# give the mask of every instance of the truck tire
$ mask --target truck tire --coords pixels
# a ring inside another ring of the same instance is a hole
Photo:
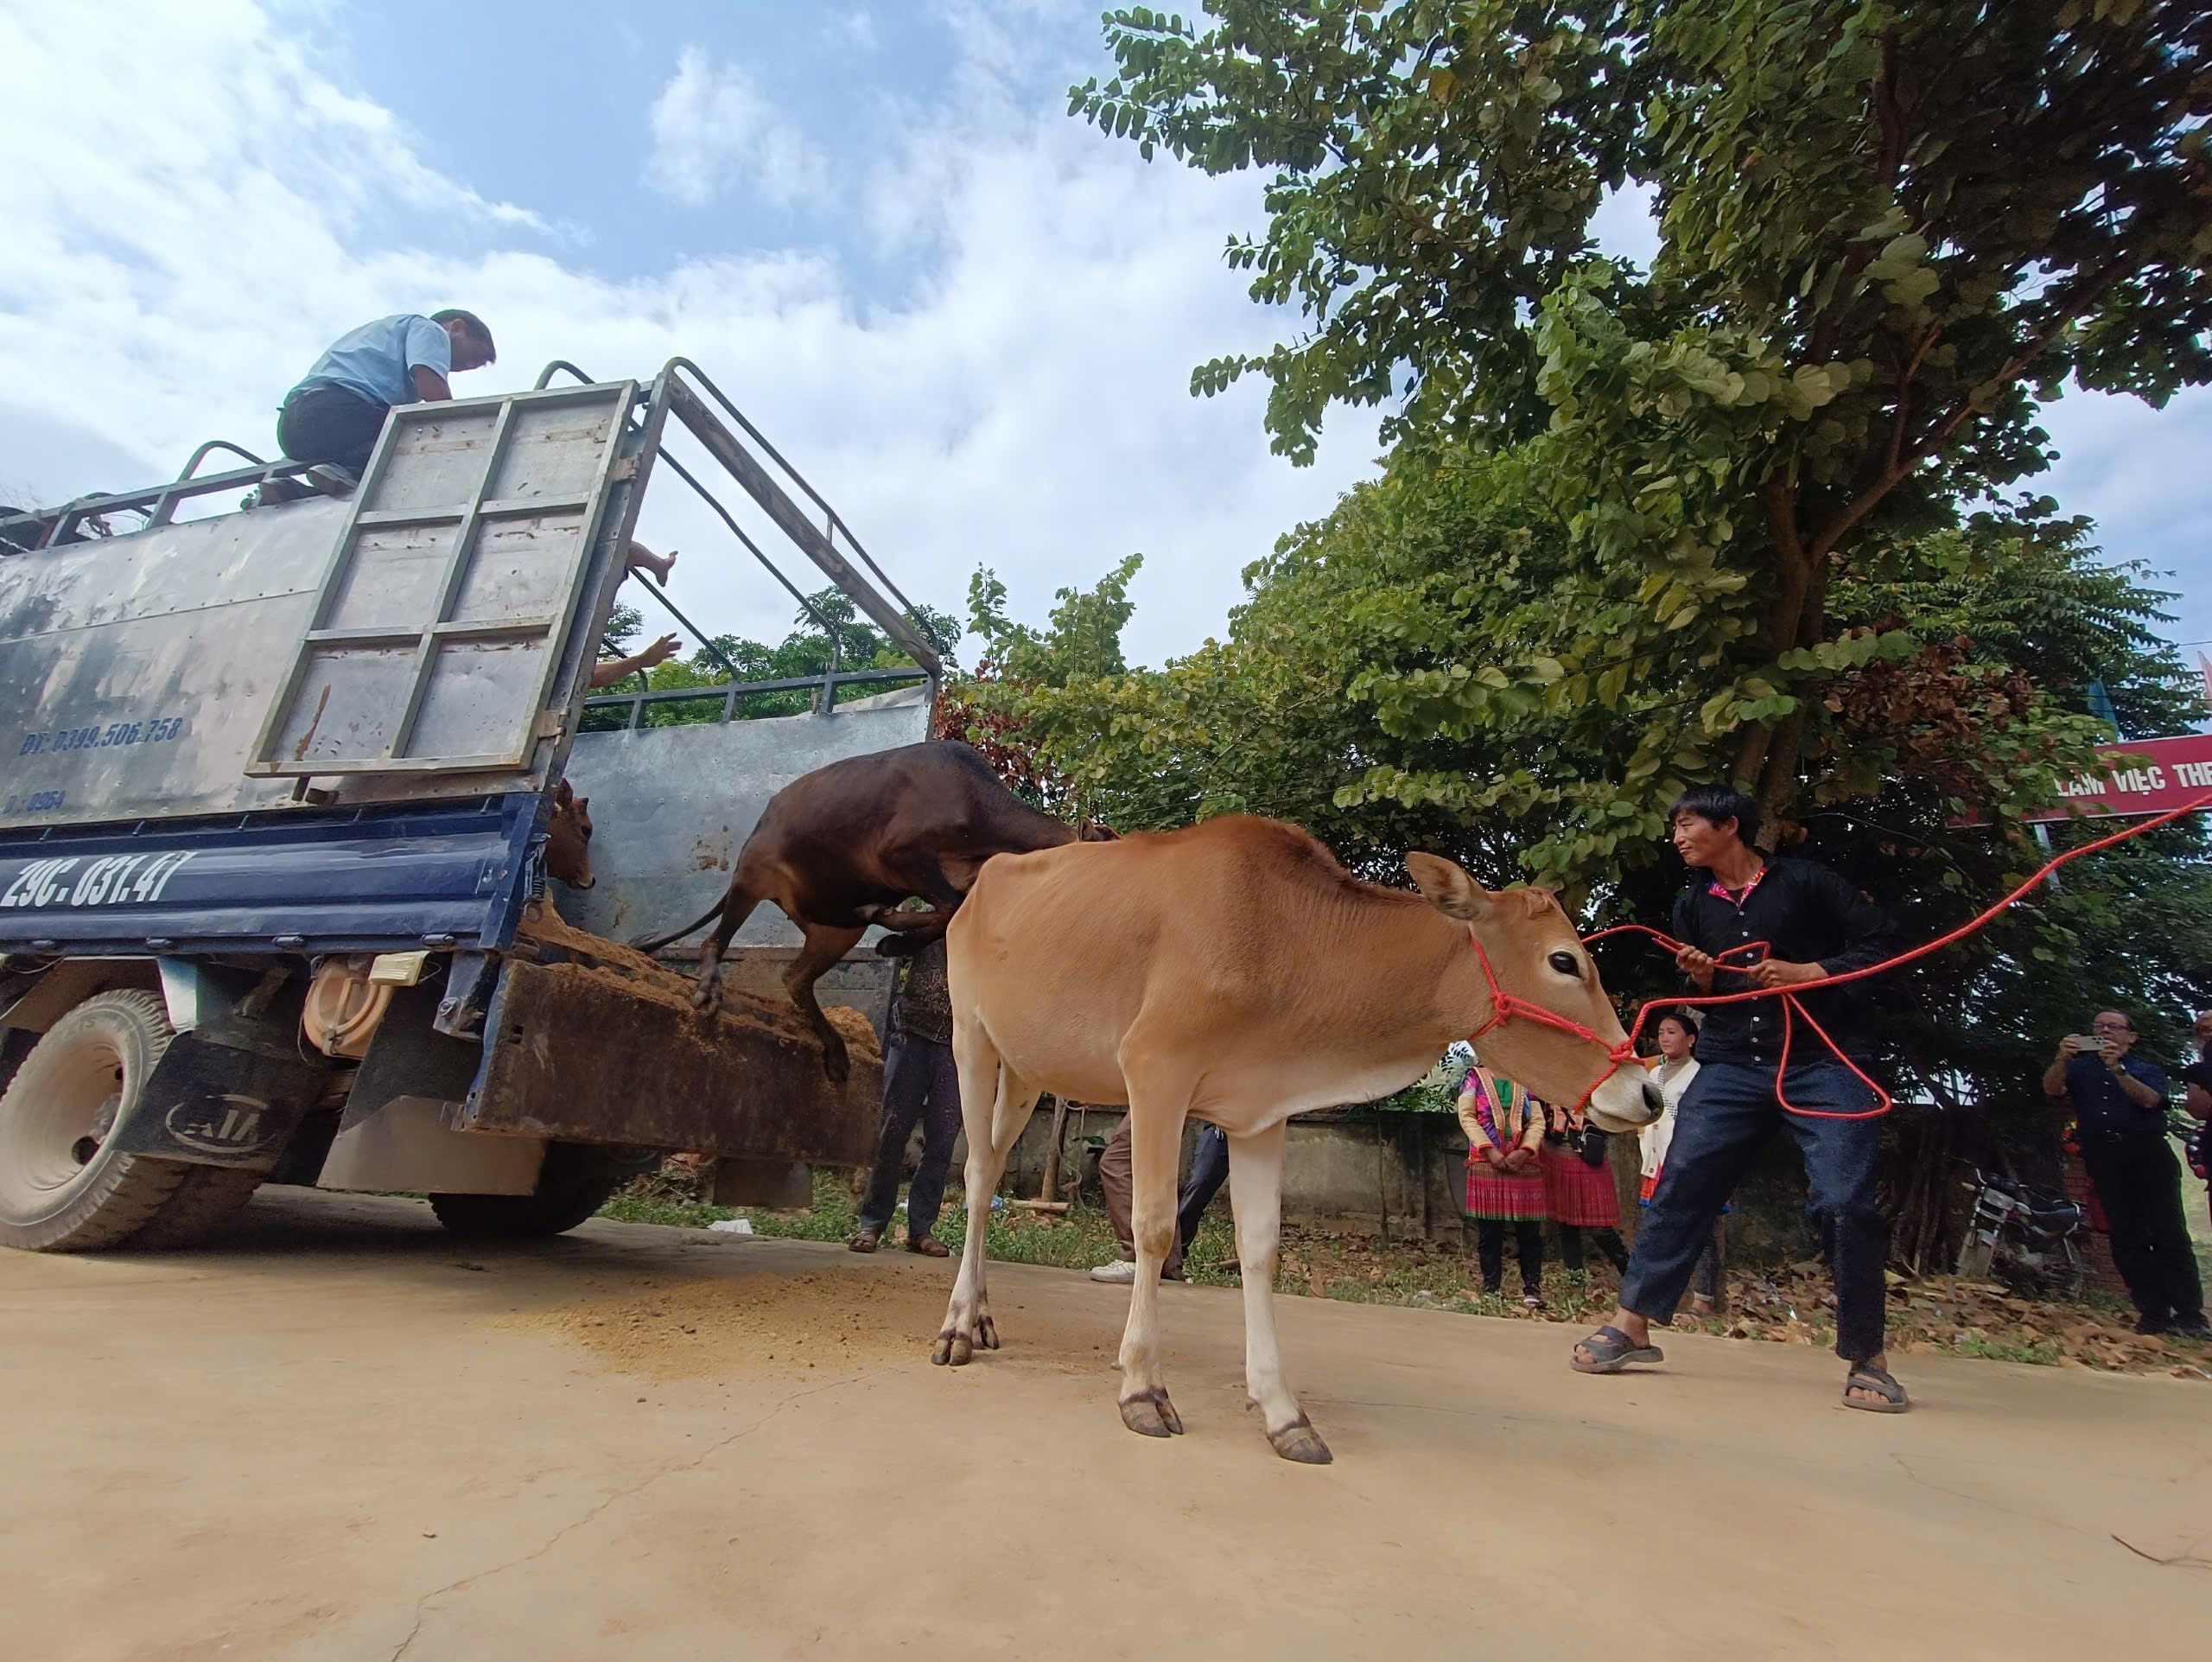
[[[555,1142],[548,1145],[536,1191],[530,1195],[433,1194],[429,1198],[435,1214],[448,1231],[463,1238],[479,1239],[524,1239],[563,1233],[588,1219],[636,1170],[638,1162],[623,1149]]]
[[[96,994],[62,1016],[22,1059],[0,1101],[0,1245],[33,1251],[86,1251],[113,1246],[134,1236],[174,1197],[197,1168],[122,1154],[113,1149],[111,1133],[133,1111],[174,1035],[161,999],[147,990],[121,990]]]
[[[184,1181],[130,1243],[135,1247],[164,1249],[195,1245],[216,1232],[249,1201],[265,1179],[264,1172],[207,1166],[183,1166]]]

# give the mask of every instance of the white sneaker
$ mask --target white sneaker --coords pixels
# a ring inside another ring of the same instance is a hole
[[[1090,1278],[1095,1282],[1111,1284],[1133,1285],[1136,1274],[1137,1267],[1134,1261],[1118,1259],[1094,1268],[1090,1271]]]

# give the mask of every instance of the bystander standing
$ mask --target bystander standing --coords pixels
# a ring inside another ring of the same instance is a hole
[[[1227,1135],[1211,1123],[1201,1122],[1192,1154],[1190,1173],[1179,1197],[1177,1235],[1162,1269],[1163,1280],[1182,1280],[1184,1258],[1196,1237],[1205,1213],[1230,1175]],[[1101,1154],[1099,1174],[1109,1222],[1118,1240],[1118,1257],[1090,1270],[1092,1280],[1114,1284],[1133,1284],[1136,1269],[1132,1216],[1133,1175],[1128,1117],[1125,1114]]]
[[[1653,1081],[1661,1090],[1664,1105],[1660,1118],[1638,1132],[1641,1156],[1640,1205],[1648,1209],[1656,1192],[1673,1137],[1681,1101],[1700,1067],[1694,1054],[1697,1016],[1692,1010],[1675,1010],[1662,1017],[1654,1028],[1659,1054],[1653,1065]],[[1719,1289],[1719,1254],[1715,1234],[1709,1231],[1704,1247],[1695,1264],[1691,1280],[1691,1315],[1700,1319],[1716,1313]]]
[[[1579,1285],[1584,1276],[1584,1232],[1618,1273],[1625,1270],[1629,1256],[1618,1229],[1618,1200],[1607,1156],[1608,1138],[1604,1130],[1569,1111],[1554,1108],[1539,1159],[1539,1170],[1544,1180],[1547,1207],[1558,1235],[1562,1270]]]
[[[908,1197],[907,1250],[924,1256],[945,1258],[949,1250],[933,1235],[956,1139],[961,1129],[961,1102],[952,1048],[946,944],[939,935],[907,960],[894,997],[885,1060],[882,1123],[874,1163],[861,1203],[850,1251],[873,1253],[888,1228],[904,1168],[906,1147],[918,1120],[923,1124],[922,1150]],[[984,1222],[971,1215],[969,1226],[981,1229]]]
[[[2083,1162],[2108,1221],[2113,1257],[2139,1313],[2138,1332],[2208,1338],[2199,1277],[2183,1212],[2179,1170],[2168,1142],[2169,1080],[2158,1066],[2131,1054],[2138,1035],[2130,1017],[2110,1009],[2096,1016],[2088,1035],[2068,1035],[2042,1077],[2046,1094],[2071,1102]]]
[[[1545,1182],[1537,1164],[1547,1122],[1546,1107],[1523,1087],[1478,1065],[1470,1070],[1457,1104],[1458,1117],[1469,1141],[1463,1213],[1476,1225],[1478,1267],[1485,1295],[1497,1295],[1502,1288],[1503,1239],[1508,1223],[1515,1229],[1524,1308],[1541,1308],[1542,1223],[1548,1213]]]

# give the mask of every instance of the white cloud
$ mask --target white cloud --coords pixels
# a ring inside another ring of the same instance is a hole
[[[884,159],[849,181],[874,237],[900,258],[887,298],[864,298],[833,257],[809,246],[700,255],[627,280],[582,268],[528,207],[495,201],[432,165],[404,124],[298,49],[245,0],[178,10],[142,3],[0,15],[0,59],[11,66],[10,119],[0,124],[0,219],[10,236],[0,272],[0,488],[47,501],[168,477],[200,439],[219,434],[268,451],[276,401],[328,340],[367,316],[458,303],[485,315],[500,340],[500,365],[460,381],[462,393],[527,385],[545,360],[567,357],[598,374],[650,376],[672,353],[695,357],[805,472],[909,595],[957,611],[976,565],[997,567],[1022,615],[1041,617],[1058,585],[1090,583],[1126,551],[1147,554],[1129,642],[1136,659],[1156,662],[1221,629],[1244,565],[1371,465],[1374,415],[1335,411],[1318,468],[1297,470],[1268,454],[1257,383],[1208,401],[1187,396],[1190,366],[1287,334],[1296,320],[1256,309],[1218,258],[1226,233],[1261,225],[1256,181],[1208,179],[1070,122],[1058,92],[1084,36],[1041,0],[938,0],[935,13],[963,54],[943,104],[893,105],[898,129],[870,144]],[[2212,636],[2212,479],[2200,465],[2212,391],[2155,412],[2130,400],[2070,398],[2050,419],[2066,460],[2044,482],[2069,509],[2096,513],[2106,547],[2177,570],[2184,640]],[[646,498],[647,539],[683,549],[676,598],[708,628],[780,637],[793,608],[671,476]],[[709,110],[730,72],[695,53],[690,99]],[[95,76],[133,90],[88,118],[81,89]],[[719,152],[702,164],[717,190],[749,162]],[[1637,205],[1622,199],[1609,240],[1632,241]],[[610,219],[594,246],[620,247],[622,225]]]
[[[0,266],[0,481],[48,500],[167,477],[200,439],[220,433],[267,453],[276,399],[334,335],[379,313],[463,304],[486,316],[500,341],[500,364],[458,381],[461,394],[525,385],[556,356],[603,376],[649,376],[672,353],[693,356],[809,476],[910,595],[958,611],[977,564],[999,570],[1021,615],[1041,616],[1058,585],[1089,583],[1132,549],[1147,555],[1129,641],[1135,658],[1154,662],[1221,629],[1244,565],[1370,465],[1374,420],[1364,413],[1337,418],[1319,468],[1297,471],[1268,453],[1258,385],[1200,402],[1186,391],[1192,364],[1269,341],[1287,320],[1257,312],[1218,258],[1227,232],[1258,224],[1257,186],[1154,164],[1065,118],[1061,99],[1014,99],[990,65],[1017,60],[1031,16],[1019,9],[993,21],[944,108],[912,108],[874,198],[926,178],[916,258],[888,298],[863,299],[832,256],[804,247],[695,257],[629,280],[583,269],[534,232],[535,216],[489,201],[432,166],[399,122],[282,44],[244,0],[183,13],[147,4],[0,21],[0,56],[20,71],[0,137],[0,217],[10,227],[10,259]],[[675,597],[706,627],[779,638],[794,608],[671,476],[648,492],[644,535],[684,550]],[[428,207],[469,232],[424,248],[390,234],[391,213]],[[135,94],[88,123],[77,91],[96,67]],[[702,54],[690,72],[701,101],[727,80]],[[595,247],[620,245],[620,225],[595,225]]]
[[[734,188],[779,207],[803,201],[825,189],[830,170],[823,155],[797,129],[792,118],[763,92],[750,73],[739,64],[718,64],[697,47],[687,46],[679,54],[677,70],[656,99],[649,117],[653,148],[646,167],[649,182],[664,194],[686,206],[704,207]]]
[[[874,18],[869,11],[862,9],[838,15],[833,18],[826,32],[834,40],[859,51],[874,52],[880,45]]]

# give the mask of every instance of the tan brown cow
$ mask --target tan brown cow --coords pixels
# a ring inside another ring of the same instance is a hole
[[[1163,1383],[1157,1340],[1157,1280],[1175,1227],[1177,1155],[1186,1116],[1211,1121],[1228,1133],[1237,1248],[1245,1300],[1248,1391],[1280,1455],[1320,1463],[1331,1456],[1283,1379],[1272,1313],[1286,1121],[1294,1113],[1387,1096],[1419,1079],[1449,1045],[1486,1024],[1497,1009],[1471,931],[1506,991],[1587,1027],[1605,1046],[1523,1016],[1483,1035],[1483,1060],[1548,1100],[1573,1104],[1591,1091],[1590,1115],[1607,1130],[1629,1130],[1656,1119],[1662,1103],[1639,1067],[1615,1069],[1606,1050],[1625,1038],[1574,928],[1549,894],[1523,888],[1486,893],[1454,863],[1427,853],[1406,856],[1421,894],[1355,881],[1313,837],[1279,822],[1235,816],[1179,831],[995,857],[986,865],[948,929],[953,1030],[967,1137],[966,1194],[988,1197],[1040,1093],[1130,1108],[1137,1271],[1120,1360],[1122,1417],[1133,1431],[1166,1436],[1183,1429]],[[982,1228],[971,1226],[934,1361],[958,1365],[1000,1341],[988,1307]]]

